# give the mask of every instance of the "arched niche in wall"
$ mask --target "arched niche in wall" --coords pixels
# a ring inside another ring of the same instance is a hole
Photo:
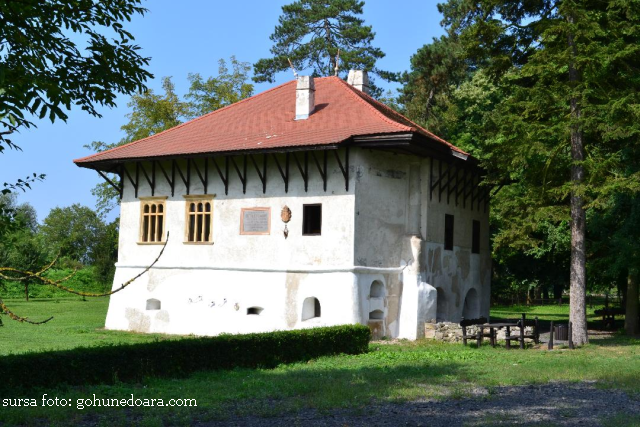
[[[247,315],[260,315],[264,308],[255,306],[253,307],[251,307],[247,308]]]
[[[444,291],[441,287],[436,288],[437,292],[436,322],[447,321],[447,300],[446,295]]]
[[[313,318],[317,318],[321,317],[321,307],[320,303],[318,299],[314,297],[309,297],[304,300],[302,310],[302,315],[301,317],[302,321],[308,320]]]
[[[383,298],[385,293],[385,290],[384,285],[381,281],[377,280],[374,280],[371,285],[370,288],[370,292],[369,294],[370,298]]]
[[[372,320],[383,320],[384,318],[384,312],[381,310],[374,310],[369,313],[369,319]]]
[[[157,299],[151,298],[153,299],[148,299],[146,302],[146,310],[160,310],[161,308],[161,301]]]
[[[462,316],[466,319],[474,319],[478,318],[480,314],[479,305],[479,300],[477,291],[472,287],[467,293],[464,302],[463,308],[463,312]]]

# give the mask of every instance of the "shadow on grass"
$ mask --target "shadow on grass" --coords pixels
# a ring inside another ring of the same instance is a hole
[[[617,333],[613,336],[599,337],[596,335],[590,335],[589,344],[596,346],[603,347],[628,346],[640,346],[640,336],[632,336],[622,335],[621,333]],[[630,360],[630,363],[639,363],[637,360],[635,361]]]
[[[599,389],[590,384],[571,384],[562,383],[530,386],[497,387],[471,397],[464,395],[452,395],[445,399],[426,399],[415,401],[384,402],[385,390],[383,386],[378,398],[365,399],[358,405],[327,410],[309,405],[296,408],[285,408],[272,401],[263,402],[272,406],[264,413],[256,400],[238,412],[239,405],[222,406],[222,413],[233,414],[228,417],[223,417],[220,425],[297,425],[301,422],[310,425],[337,426],[400,425],[455,426],[483,426],[523,424],[536,426],[549,425],[569,425],[590,424],[594,417],[613,418],[622,411],[626,411],[628,416],[640,416],[640,407],[635,399],[620,391]],[[254,412],[247,416],[247,409]],[[611,405],[612,398],[616,405]]]

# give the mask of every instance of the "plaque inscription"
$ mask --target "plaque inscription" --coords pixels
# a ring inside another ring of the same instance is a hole
[[[240,235],[270,235],[270,208],[242,208],[241,214]]]

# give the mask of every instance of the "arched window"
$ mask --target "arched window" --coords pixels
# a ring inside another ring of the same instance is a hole
[[[374,310],[369,313],[369,319],[372,320],[380,320],[384,319],[384,312],[381,310]]]
[[[438,322],[447,321],[447,301],[445,293],[442,288],[438,287],[437,290],[437,296],[436,321]]]
[[[303,304],[302,313],[302,321],[309,320],[307,319],[317,318],[321,317],[321,307],[320,303],[318,299],[314,297],[309,297],[304,300]]]
[[[477,291],[473,288],[471,288],[466,295],[463,308],[463,312],[462,316],[466,319],[475,319],[480,317],[479,300]]]
[[[370,290],[370,297],[373,298],[383,298],[384,296],[384,286],[382,282],[378,280],[374,280],[371,285]]]
[[[151,298],[153,299],[148,299],[146,302],[146,310],[160,310],[161,308],[161,301],[157,299],[155,299]]]
[[[264,308],[255,306],[256,307],[253,307],[247,308],[247,315],[260,315]]]

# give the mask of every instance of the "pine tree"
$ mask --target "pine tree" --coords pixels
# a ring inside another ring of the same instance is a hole
[[[639,175],[626,169],[622,153],[625,147],[636,144],[640,128],[640,54],[640,2],[636,0],[581,1],[575,0],[451,0],[440,6],[447,29],[459,39],[467,55],[509,94],[500,104],[494,117],[496,133],[484,143],[484,151],[500,153],[492,159],[489,180],[498,185],[509,183],[511,227],[501,232],[516,242],[543,221],[558,223],[568,217],[571,221],[571,300],[570,319],[573,323],[574,342],[581,344],[588,342],[585,304],[586,282],[586,208],[599,209],[616,192],[637,191]]]
[[[339,75],[344,77],[350,69],[362,69],[370,72],[387,75],[376,68],[376,61],[385,56],[381,49],[371,46],[375,35],[371,26],[364,25],[364,20],[358,16],[363,13],[364,1],[354,0],[300,0],[282,7],[283,14],[279,17],[279,22],[270,38],[275,43],[270,50],[274,57],[261,59],[254,64],[254,82],[274,82],[275,73],[290,70],[289,59],[296,69],[301,70],[311,69],[314,76],[325,76],[334,75],[336,67],[336,60],[339,50]]]

